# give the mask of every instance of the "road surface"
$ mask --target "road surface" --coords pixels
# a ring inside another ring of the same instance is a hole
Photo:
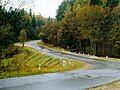
[[[55,51],[50,50],[37,46],[39,45],[35,44],[41,40],[34,40],[36,41],[31,41],[26,43],[26,46],[29,46],[35,48],[36,50],[44,52],[45,54],[53,57],[62,58],[66,58],[78,60],[83,61],[93,66],[88,70],[83,70],[69,71],[61,73],[54,73],[38,75],[29,76],[19,77],[12,78],[6,79],[1,79],[0,82],[0,90],[84,90],[87,88],[104,84],[117,80],[120,80],[120,63],[116,62],[106,61],[98,61],[94,60],[94,58],[87,57],[81,56],[78,54],[70,53],[72,52],[66,53]]]

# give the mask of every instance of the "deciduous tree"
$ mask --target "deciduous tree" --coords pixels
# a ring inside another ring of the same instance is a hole
[[[24,42],[26,41],[27,37],[27,35],[25,29],[22,29],[20,32],[19,39],[22,44],[22,47],[24,47]]]

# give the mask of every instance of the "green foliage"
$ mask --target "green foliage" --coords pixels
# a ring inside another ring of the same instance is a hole
[[[111,10],[115,7],[118,6],[119,0],[107,0],[107,5]]]
[[[109,49],[110,55],[112,55],[114,58],[115,56],[119,57],[120,55],[120,16],[119,18],[120,14],[120,4],[119,6],[113,9],[111,13],[112,18],[111,19],[112,23],[111,21],[112,24],[110,28],[109,41],[110,41],[109,45],[110,43],[110,51]]]
[[[12,30],[10,25],[8,24],[7,24],[5,25],[0,26],[0,36],[1,34],[0,39],[0,51],[1,51],[13,43],[12,41],[14,41],[14,36],[13,38],[14,33],[10,31]]]
[[[47,36],[44,34],[45,32],[43,34],[42,30],[39,35],[40,39],[42,39],[43,42],[47,43],[48,39],[47,41]],[[45,29],[45,31],[46,31],[46,30]]]
[[[119,26],[120,22],[119,23],[120,15],[119,17],[120,13],[120,5],[117,0],[116,1],[112,1],[106,0],[108,1],[102,0],[90,0],[90,2],[85,0],[81,0],[73,1],[75,2],[71,5],[69,0],[65,1],[63,1],[63,2],[59,7],[57,15],[57,22],[44,25],[42,30],[40,34],[42,37],[41,39],[46,43],[48,43],[56,45],[61,46],[70,50],[70,51],[81,52],[92,54],[99,56],[105,56],[116,57],[120,57],[120,47],[119,43],[120,39],[120,30]],[[111,4],[113,4],[112,8],[111,5]],[[110,2],[112,3],[107,3]]]
[[[70,5],[69,7],[66,11],[64,15],[64,19],[62,19],[61,24],[61,29],[59,35],[60,33],[60,40],[59,38],[60,42],[60,46],[65,47],[63,48],[67,48],[70,47],[68,48],[73,49],[73,47],[76,47],[76,49],[78,45],[77,45],[79,41],[75,38],[79,38],[80,33],[79,32],[78,28],[77,27],[78,23],[76,17],[75,18],[75,13],[71,11],[72,7]]]
[[[36,15],[36,24],[38,28],[42,28],[40,27],[45,24],[45,18],[41,15]]]
[[[58,21],[61,21],[64,17],[64,12],[68,9],[68,5],[73,6],[75,1],[76,0],[64,0],[60,6],[58,8],[56,17]]]
[[[33,15],[32,20],[32,27],[35,28],[36,28],[36,20],[35,15]]]
[[[118,6],[119,0],[90,0],[90,5],[96,5],[108,7],[111,9],[109,10],[113,10],[114,7]]]
[[[23,29],[20,31],[19,39],[20,41],[23,45],[24,48],[24,42],[26,41],[27,37],[26,31]]]
[[[9,58],[15,55],[16,53],[17,55],[20,51],[21,53],[20,49],[17,48],[21,48],[20,47],[12,45],[10,46],[9,47],[5,49],[0,52],[0,59]]]
[[[16,34],[14,35],[15,41],[18,41],[18,37],[20,32],[22,29],[23,28],[30,30],[29,29],[31,24],[31,20],[32,21],[30,16],[29,15],[26,11],[23,10],[25,9],[20,10],[18,9],[14,9],[16,10],[12,10],[8,12],[6,13],[8,13],[7,18],[8,16],[8,21],[11,25],[13,29],[13,32]]]
[[[0,52],[4,49],[6,48],[14,42],[14,34],[13,29],[10,23],[9,24],[8,16],[7,18],[8,14],[7,12],[4,8],[3,9],[1,5],[0,7],[0,36],[1,34],[0,39],[0,43],[1,41],[0,46]]]
[[[90,0],[90,5],[101,5],[101,0]]]
[[[49,20],[51,21],[48,20],[48,21],[43,27],[40,34],[39,35],[42,40],[47,43],[57,44],[57,30],[59,30],[59,22],[58,22],[53,19]]]
[[[0,24],[1,28],[5,26],[5,25],[11,27],[11,30],[10,31],[14,33],[14,38],[16,42],[18,39],[19,34],[23,27],[24,28],[28,30],[26,31],[27,33],[28,38],[32,39],[36,39],[36,35],[38,38],[37,34],[38,35],[37,27],[39,27],[44,24],[44,20],[42,18],[41,21],[39,19],[37,20],[36,16],[31,14],[32,10],[31,10],[30,14],[28,13],[23,9],[14,9],[13,11],[12,7],[8,12],[3,6],[0,6],[0,21],[1,19]],[[38,22],[40,21],[40,22],[38,25],[37,22]]]
[[[30,13],[31,14],[27,13],[24,9],[14,9],[14,11],[12,7],[8,10],[5,9],[5,7],[0,5],[0,36],[1,34],[0,39],[0,52],[4,51],[4,49],[6,49],[11,45],[18,41],[18,39],[19,39],[23,42],[24,41],[26,40],[24,40],[26,35],[23,35],[22,33],[26,34],[22,31],[21,31],[23,28],[26,29],[26,33],[27,33],[28,40],[32,39],[36,39],[40,38],[38,36],[42,25],[45,23],[43,19],[42,18],[40,22],[39,18],[38,21],[35,15],[32,15],[32,9]],[[21,37],[19,38],[17,37],[21,34]],[[39,24],[36,23],[39,22]]]

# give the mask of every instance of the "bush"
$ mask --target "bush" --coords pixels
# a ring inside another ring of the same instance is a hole
[[[7,58],[9,58],[15,55],[15,54],[19,54],[17,53],[21,52],[21,50],[19,46],[16,46],[12,45],[7,48],[1,51],[3,52],[0,52],[0,59]]]
[[[86,47],[86,52],[92,55],[94,54],[94,48],[90,47]]]
[[[43,42],[48,43],[48,41],[47,36],[43,33],[42,32],[39,34],[40,40],[41,38]]]

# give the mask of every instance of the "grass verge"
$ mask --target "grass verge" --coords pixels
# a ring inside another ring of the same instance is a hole
[[[22,76],[31,75],[47,73],[58,72],[62,72],[72,70],[79,69],[83,69],[88,68],[88,65],[86,63],[78,61],[65,59],[61,60],[57,58],[53,58],[45,55],[43,53],[39,52],[32,48],[27,47],[21,48],[20,46],[21,52],[18,54],[17,54],[10,58],[5,59],[1,59],[0,62],[0,79],[3,78],[13,77]]]
[[[120,90],[120,81],[115,81],[113,82],[112,82],[108,84],[102,85],[95,87],[93,87],[86,90]]]
[[[42,47],[52,50],[56,51],[60,51],[66,53],[72,53],[70,52],[67,50],[61,47],[55,47],[54,45],[43,43],[45,42],[38,42],[37,44]],[[111,58],[101,57],[97,57],[95,58],[91,58],[93,59],[103,61],[111,61],[120,62],[120,59],[116,58]],[[83,54],[73,53],[71,54],[73,54],[84,57],[89,58],[91,57],[91,55]]]
[[[118,58],[109,58],[103,57],[99,57],[98,60],[105,61],[111,61],[120,62],[120,59]]]
[[[52,50],[57,51],[67,51],[67,50],[59,46],[57,46],[57,47],[51,44],[47,44],[41,41],[42,42],[38,42],[37,44],[42,47]]]

